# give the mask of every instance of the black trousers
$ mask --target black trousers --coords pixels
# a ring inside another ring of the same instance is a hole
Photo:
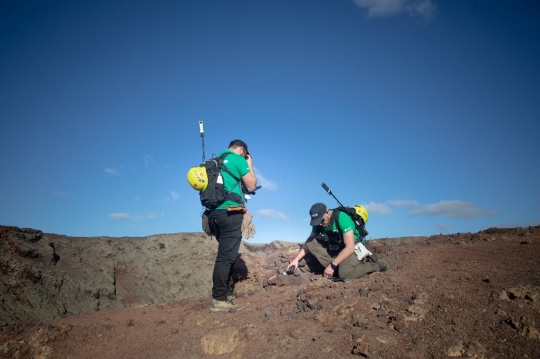
[[[219,244],[213,272],[213,282],[212,295],[213,299],[224,301],[228,296],[233,295],[234,286],[233,275],[233,271],[234,263],[237,258],[242,236],[241,231],[243,216],[242,211],[213,210],[208,217],[210,226]]]

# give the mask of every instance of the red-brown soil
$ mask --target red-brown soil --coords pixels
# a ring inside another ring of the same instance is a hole
[[[390,270],[355,280],[336,282],[321,277],[321,268],[309,257],[293,276],[282,275],[287,262],[296,255],[299,245],[274,244],[261,247],[246,245],[236,266],[237,283],[236,296],[245,309],[235,313],[210,313],[209,277],[205,278],[203,294],[180,297],[181,289],[174,299],[150,305],[155,295],[148,292],[146,303],[135,289],[129,301],[126,287],[141,280],[143,264],[136,265],[127,260],[122,268],[116,265],[115,288],[107,300],[114,304],[121,296],[124,308],[102,310],[81,314],[66,313],[64,318],[43,321],[29,317],[17,319],[16,311],[9,312],[13,320],[0,330],[0,358],[230,358],[484,358],[540,358],[540,227],[510,229],[489,229],[481,232],[413,238],[383,239],[372,242],[380,257],[389,262]],[[212,264],[207,255],[201,263],[196,252],[190,260],[178,261],[178,281],[189,282],[185,274],[210,276]],[[2,304],[12,293],[14,284],[3,279],[15,273],[15,264],[4,259],[1,273],[3,277]],[[148,290],[166,290],[157,284],[147,283]],[[201,238],[194,235],[191,242],[207,245]],[[44,235],[49,242],[59,242],[55,235]],[[11,249],[19,248],[18,256],[26,254],[12,241]],[[67,257],[64,252],[54,267]],[[122,288],[116,287],[116,280],[124,283]],[[157,243],[157,251],[165,249]]]

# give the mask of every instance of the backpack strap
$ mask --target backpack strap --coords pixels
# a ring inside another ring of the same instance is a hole
[[[326,226],[326,230],[322,230],[322,235],[325,239],[325,241],[328,245],[328,249],[333,250],[341,250],[344,244],[343,237],[340,231],[338,221],[339,211],[334,209],[332,212],[328,225]],[[338,230],[337,232],[333,232],[334,224],[335,222]]]
[[[339,207],[334,210],[345,212],[351,219],[352,219],[356,229],[358,231],[359,237],[357,242],[365,243],[365,238],[368,234],[367,230],[365,229],[365,225],[363,219],[358,217],[359,223],[349,214],[349,210],[343,207]],[[336,222],[339,231],[341,231],[341,229],[339,226],[339,222]]]
[[[339,209],[337,208],[335,209],[333,209],[332,212],[327,228],[328,228],[330,232],[333,232],[333,225],[335,222],[338,230],[338,234],[341,230],[341,229],[339,226],[339,220],[338,222],[339,214]]]
[[[245,203],[243,196],[240,196],[235,193],[232,192],[240,183],[241,180],[238,178],[228,170],[227,166],[224,163],[224,159],[232,152],[225,152],[220,156],[221,164],[220,171],[222,170],[224,171],[233,178],[236,182],[235,186],[234,186],[228,191],[227,192],[227,198],[236,202],[239,202],[243,204]],[[240,201],[237,200],[240,199]]]
[[[335,221],[338,233],[343,244],[344,243],[338,218],[340,212],[344,212],[350,217],[348,210],[344,207],[338,207],[333,210],[329,223],[328,227],[332,230],[331,226]],[[364,237],[368,234],[365,229],[363,220],[361,218],[361,227],[359,228],[355,220],[351,218],[359,234],[358,241],[354,243],[360,243],[364,244],[365,242]],[[368,259],[375,263],[376,259],[371,256],[367,256]]]
[[[353,222],[356,229],[357,230],[359,235],[358,242],[364,242],[364,237],[367,235],[367,231],[365,231],[363,221],[359,224],[361,224],[361,228],[359,228],[359,226],[354,219],[349,214],[347,209],[343,207],[339,207],[333,210],[333,211],[338,213],[339,215],[339,212],[343,212],[347,214],[350,217]],[[336,226],[338,230],[338,232],[341,232],[341,228],[340,228],[338,219],[338,215],[336,215]]]
[[[336,213],[337,213],[335,217],[336,217],[335,222],[336,222],[336,226],[341,236],[341,226],[340,228],[338,217],[339,219],[339,212],[343,211],[340,207],[333,209],[333,214]]]

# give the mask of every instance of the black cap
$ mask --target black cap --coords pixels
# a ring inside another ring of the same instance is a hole
[[[327,208],[325,204],[321,203],[315,203],[311,208],[309,213],[311,218],[310,225],[313,226],[318,226],[322,222],[323,216],[326,212]]]
[[[248,148],[247,144],[243,141],[238,139],[231,141],[229,145],[229,148],[236,147],[243,147],[247,155],[248,154],[249,154]]]

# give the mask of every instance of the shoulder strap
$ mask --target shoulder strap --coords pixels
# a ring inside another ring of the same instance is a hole
[[[368,234],[367,230],[365,230],[365,226],[364,222],[362,218],[359,218],[360,223],[351,216],[353,215],[349,213],[349,209],[347,209],[343,207],[342,206],[340,210],[338,207],[338,210],[345,212],[353,221],[353,222],[357,231],[358,231],[359,237],[358,241],[364,243],[364,239]],[[339,228],[339,222],[337,222],[338,230]]]
[[[220,157],[221,161],[221,165],[220,170],[222,170],[224,171],[232,177],[235,181],[239,182],[239,178],[238,178],[230,172],[224,163],[224,159],[231,153],[229,152],[224,152]]]
[[[339,215],[340,209],[338,208],[331,210],[333,211],[330,218],[329,223],[327,229],[328,227],[331,233],[333,230],[333,224],[336,223],[336,226],[338,230],[338,234],[341,230],[341,229],[339,225]]]
[[[236,182],[235,186],[234,186],[228,191],[227,192],[227,197],[232,200],[238,202],[238,198],[240,198],[240,202],[244,205],[244,200],[243,196],[239,196],[232,192],[240,183],[241,180],[235,176],[235,175],[230,172],[224,163],[224,159],[232,152],[224,152],[220,157],[220,161],[221,167],[218,169],[224,171],[232,177]]]
[[[339,233],[341,234],[341,228],[339,224],[339,213],[342,212],[346,213],[349,217],[351,217],[350,216],[346,208],[342,207],[339,207],[335,209],[334,208],[331,219],[333,217],[335,212],[335,222]],[[351,218],[352,219],[354,224],[357,229],[358,230],[357,226],[354,220]]]

